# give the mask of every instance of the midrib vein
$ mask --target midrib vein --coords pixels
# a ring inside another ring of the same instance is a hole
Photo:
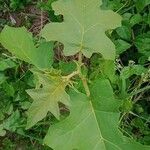
[[[100,129],[99,124],[97,121],[97,116],[96,118],[95,110],[92,108],[94,108],[92,102],[90,101],[91,110],[93,114],[97,127],[98,130],[100,135],[100,140],[104,140],[103,141],[105,148],[105,150],[107,150],[106,147],[105,142],[109,143],[113,146],[117,148],[118,150],[122,150],[120,147],[110,141],[106,139],[102,136],[102,133]]]

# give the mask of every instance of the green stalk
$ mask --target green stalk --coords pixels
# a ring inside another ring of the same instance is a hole
[[[79,76],[80,78],[84,87],[86,94],[89,98],[90,95],[90,92],[87,81],[86,77],[82,74],[81,68],[82,64],[82,52],[79,52],[78,63],[79,61],[79,73],[80,71]]]

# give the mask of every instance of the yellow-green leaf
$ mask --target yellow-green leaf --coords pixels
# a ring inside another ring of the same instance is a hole
[[[59,101],[67,106],[69,106],[70,97],[69,96],[66,92],[65,90],[66,84],[62,79],[58,77],[54,79],[55,78],[51,78],[48,76],[39,74],[38,76],[39,80],[41,86],[42,84],[42,88],[34,89],[27,90],[27,92],[31,97],[34,100],[31,106],[28,111],[27,129],[31,127],[41,120],[45,117],[46,117],[47,113],[50,112],[51,112],[58,120],[60,115],[58,103]]]

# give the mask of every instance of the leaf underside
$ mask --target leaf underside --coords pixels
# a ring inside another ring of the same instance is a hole
[[[105,59],[112,59],[112,61],[115,57],[115,47],[111,40],[106,36],[105,32],[110,29],[113,29],[121,25],[121,17],[116,13],[110,10],[101,10],[99,5],[103,4],[101,0],[67,0],[60,0],[56,2],[54,2],[52,6],[56,13],[58,14],[62,14],[64,17],[64,21],[61,23],[53,23],[47,24],[44,28],[41,33],[44,38],[48,41],[58,41],[64,44],[64,54],[68,56],[73,55],[81,51],[86,57],[90,57],[94,53],[101,53]]]

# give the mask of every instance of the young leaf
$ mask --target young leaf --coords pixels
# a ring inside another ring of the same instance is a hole
[[[64,15],[64,22],[60,23],[51,23],[45,26],[41,33],[44,38],[49,41],[56,41],[56,40],[63,43],[64,45],[64,54],[68,56],[73,55],[79,52],[80,51],[87,57],[91,57],[92,54],[97,52],[102,54],[105,59],[114,59],[115,57],[115,47],[111,40],[106,36],[105,32],[109,29],[113,29],[121,25],[121,17],[116,13],[110,10],[103,10],[98,7],[102,4],[101,0],[67,0],[60,0],[56,2],[54,2],[52,6],[56,13]]]
[[[55,150],[71,150],[75,149],[80,150],[135,150],[133,149],[140,150],[148,150],[150,147],[143,146],[134,142],[129,140],[128,138],[124,137],[118,129],[118,124],[119,114],[117,110],[118,106],[118,103],[113,96],[113,92],[111,86],[107,80],[103,80],[101,81],[97,81],[94,85],[92,91],[93,94],[90,100],[83,94],[79,93],[72,93],[70,94],[72,102],[70,116],[66,119],[56,124],[51,126],[45,138],[44,143],[46,144]]]
[[[69,102],[70,98],[68,94],[65,91],[66,83],[63,82],[61,78],[58,77],[58,78],[53,79],[44,75],[38,75],[39,81],[42,86],[43,86],[42,88],[27,90],[27,92],[31,97],[34,101],[28,111],[27,129],[31,127],[37,123],[39,121],[46,117],[47,113],[50,112],[58,119],[59,119],[60,114],[59,109],[58,102],[60,102],[68,106],[69,106]]]
[[[7,49],[18,58],[31,64],[32,64],[41,69],[45,69],[50,68],[53,62],[53,52],[52,47],[53,49],[53,44],[51,43],[45,43],[41,44],[38,48],[35,47],[32,36],[29,32],[28,33],[25,27],[15,28],[7,26],[5,26],[5,27],[2,31],[0,36],[0,40],[3,46]]]

